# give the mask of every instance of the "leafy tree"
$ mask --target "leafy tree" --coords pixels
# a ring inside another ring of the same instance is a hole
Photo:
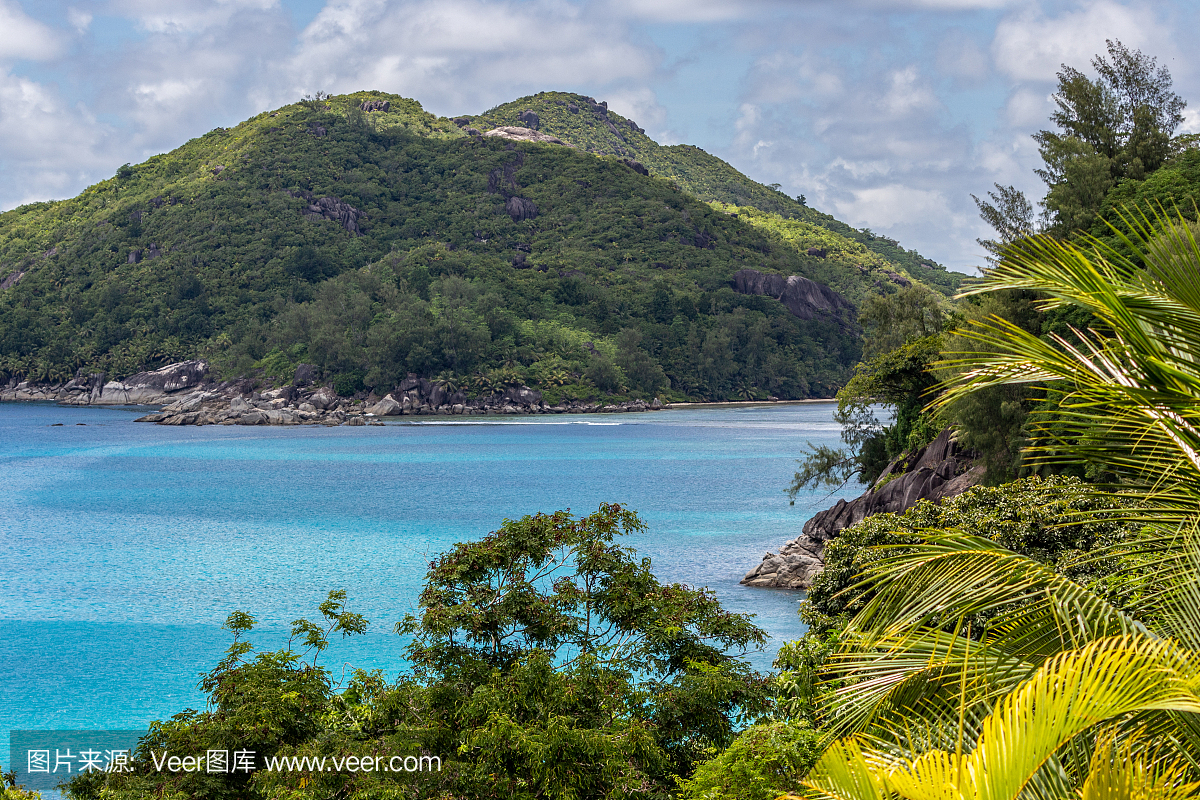
[[[890,295],[874,294],[867,296],[860,310],[859,323],[864,327],[864,356],[869,358],[895,350],[914,340],[921,339],[941,333],[946,317],[940,297],[926,286],[914,283]]]
[[[564,512],[523,517],[478,541],[462,544],[433,563],[420,601],[422,612],[401,625],[415,637],[410,653],[419,677],[429,688],[431,745],[435,751],[458,753],[459,790],[470,796],[525,797],[598,797],[631,792],[667,794],[676,776],[686,776],[711,748],[730,743],[739,721],[765,708],[765,680],[745,667],[735,654],[763,643],[765,635],[744,616],[723,612],[710,591],[660,583],[652,575],[648,559],[634,560],[632,551],[617,545],[614,538],[643,528],[635,514],[617,505],[608,505],[579,520]]]

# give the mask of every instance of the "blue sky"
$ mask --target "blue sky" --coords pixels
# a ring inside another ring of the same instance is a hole
[[[435,114],[478,113],[496,104],[545,89],[576,91],[604,99],[662,143],[690,142],[722,157],[755,179],[773,184],[854,225],[889,235],[956,270],[969,271],[984,260],[975,238],[988,235],[970,200],[998,183],[1015,185],[1040,198],[1044,189],[1032,171],[1040,163],[1030,135],[1047,124],[1056,72],[1063,62],[1083,69],[1110,37],[1155,56],[1172,71],[1177,93],[1193,101],[1184,128],[1200,132],[1200,68],[1188,45],[1200,20],[1200,8],[1189,2],[1008,2],[1004,0],[595,0],[0,0],[0,208],[73,195],[130,161],[136,163],[203,133],[315,92],[378,89],[411,96]]]

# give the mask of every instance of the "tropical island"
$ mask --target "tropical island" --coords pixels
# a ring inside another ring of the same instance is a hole
[[[1184,105],[1156,60],[1111,41],[1092,78],[1068,66],[1060,72],[1054,128],[1037,133],[1048,189],[1039,219],[1022,193],[1001,185],[976,202],[997,233],[983,277],[967,284],[892,244],[863,241],[803,206],[683,168],[638,139],[638,128],[586,97],[542,94],[470,119],[431,120],[410,109],[404,123],[423,133],[388,133],[369,115],[394,113],[402,101],[384,96],[317,97],[250,123],[324,158],[344,139],[396,136],[406,151],[448,141],[474,157],[389,161],[387,174],[422,176],[404,187],[473,186],[426,199],[424,216],[383,218],[398,189],[366,200],[373,164],[340,165],[359,206],[319,182],[293,189],[290,161],[258,162],[251,131],[219,131],[220,161],[192,142],[194,195],[162,194],[175,161],[134,169],[76,201],[27,207],[0,217],[21,278],[4,296],[5,368],[13,378],[65,385],[79,369],[129,374],[195,355],[192,347],[226,337],[205,356],[229,374],[290,386],[303,365],[331,378],[336,396],[363,397],[436,370],[438,385],[510,369],[500,386],[529,388],[551,359],[564,376],[558,397],[814,397],[836,391],[844,448],[815,447],[801,462],[791,489],[858,480],[876,494],[926,468],[935,443],[972,487],[903,509],[878,507],[829,533],[801,613],[808,632],[779,651],[776,674],[754,672],[741,657],[764,638],[749,616],[725,612],[708,589],[663,583],[619,538],[642,529],[636,513],[615,502],[583,516],[552,512],[505,521],[484,539],[460,544],[430,562],[419,611],[399,623],[412,669],[393,681],[363,670],[340,686],[318,657],[368,624],[336,589],[280,651],[254,651],[252,613],[230,613],[228,654],[202,678],[209,705],[155,724],[134,755],[131,772],[77,777],[69,789],[78,798],[677,797],[691,800],[1192,797],[1200,784],[1197,507],[1200,478],[1200,248],[1196,232],[1200,155],[1193,137],[1175,135]],[[294,230],[349,238],[339,262],[318,241],[266,265],[247,256],[264,238],[234,236],[230,213],[252,221],[258,207],[233,203],[250,180]],[[226,236],[185,292],[188,272],[153,277],[171,242],[171,208],[204,205],[205,235]],[[163,753],[253,752],[253,769],[212,772],[155,769]],[[629,238],[600,239],[579,192],[638,201],[642,214],[608,216]],[[384,254],[353,229],[367,225],[444,240]],[[547,126],[556,115],[591,120],[589,136],[619,136],[622,146]],[[562,232],[517,239],[509,228],[552,216]],[[92,249],[95,271],[52,253],[58,241]],[[820,297],[829,303],[805,319],[786,298]],[[215,327],[149,333],[197,314]],[[789,296],[793,275],[835,292],[845,307],[819,289]],[[414,759],[414,770],[361,769],[397,757]],[[430,326],[411,342],[398,320],[423,320]],[[359,770],[324,769],[325,760],[354,756]],[[439,217],[445,203],[464,209],[461,220]],[[639,241],[653,267],[622,248]],[[78,278],[79,292],[48,288]],[[115,258],[135,269],[104,272]]]

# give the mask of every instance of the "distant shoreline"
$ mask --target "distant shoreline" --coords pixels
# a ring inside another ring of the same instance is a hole
[[[801,404],[811,404],[836,402],[836,398],[827,398],[815,399],[784,400],[742,401],[696,401],[669,403],[663,404],[663,410],[699,407],[730,407],[753,406],[767,406]]]

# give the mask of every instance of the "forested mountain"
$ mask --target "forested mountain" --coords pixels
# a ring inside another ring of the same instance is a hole
[[[411,372],[479,393],[522,382],[559,397],[630,395],[712,399],[831,396],[861,354],[855,309],[869,293],[889,293],[916,280],[950,293],[962,277],[890,242],[851,228],[747,177],[695,147],[659,147],[630,121],[579,95],[545,92],[470,118],[446,119],[426,113],[416,101],[376,92],[306,100],[210,133],[98,183],[71,200],[31,204],[0,215],[0,370],[9,378],[62,381],[82,369],[121,376],[185,358],[204,357],[229,377],[254,372],[282,381],[301,363],[314,363],[343,394],[393,386]],[[485,135],[508,125],[537,129],[538,134]],[[762,277],[795,275],[815,282],[787,283]]]

